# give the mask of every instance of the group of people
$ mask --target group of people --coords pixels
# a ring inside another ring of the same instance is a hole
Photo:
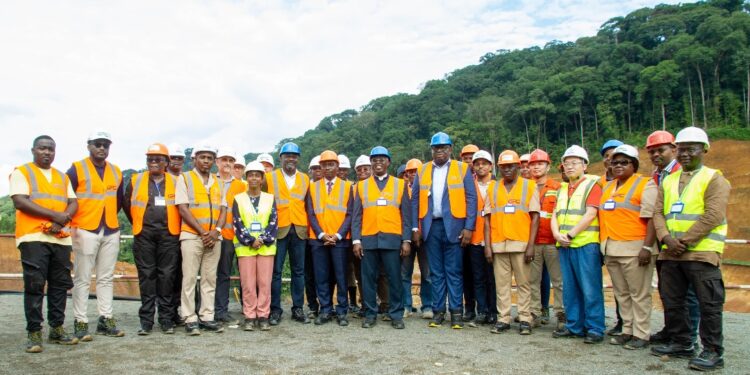
[[[377,325],[379,315],[395,329],[405,329],[404,319],[417,312],[411,292],[415,258],[420,266],[421,317],[429,320],[428,327],[490,325],[492,334],[507,332],[515,321],[520,335],[529,335],[539,325],[550,323],[549,288],[554,289],[555,338],[582,338],[586,344],[600,343],[608,333],[612,344],[633,350],[651,346],[652,354],[690,358],[689,367],[704,370],[723,367],[722,320],[724,289],[719,267],[727,231],[726,214],[730,185],[719,171],[702,165],[710,144],[704,130],[687,126],[676,135],[657,130],[646,139],[646,149],[655,168],[653,174],[641,174],[638,148],[613,139],[601,148],[606,173],[601,177],[588,174],[589,156],[584,148],[574,144],[564,152],[557,167],[543,149],[524,155],[506,149],[496,159],[488,152],[467,144],[453,160],[453,141],[442,131],[430,138],[432,161],[410,160],[390,176],[391,153],[381,145],[355,160],[356,181],[349,181],[350,159],[327,149],[312,160],[307,174],[297,169],[302,150],[290,142],[281,146],[277,170],[272,155],[264,154],[245,165],[244,158],[231,150],[202,145],[193,148],[192,169],[184,173],[185,154],[179,146],[155,143],[146,150],[146,170],[123,182],[121,169],[107,161],[112,140],[109,132],[95,131],[88,138],[89,156],[74,163],[65,174],[52,167],[56,143],[48,136],[37,136],[32,145],[33,162],[20,166],[11,174],[11,196],[17,211],[16,239],[24,271],[24,303],[28,335],[27,352],[42,352],[42,300],[47,286],[49,341],[66,345],[92,340],[87,311],[91,275],[95,271],[98,318],[95,333],[113,337],[124,336],[112,313],[112,279],[120,241],[118,211],[122,208],[132,224],[141,298],[139,336],[153,331],[157,312],[160,331],[171,335],[183,323],[188,335],[201,335],[201,331],[222,332],[225,326],[236,324],[246,331],[268,330],[282,321],[282,273],[288,253],[291,276],[291,319],[301,323],[349,325],[349,317],[361,318],[363,329]],[[606,331],[601,266],[606,265],[613,287],[619,323]],[[651,335],[652,282],[656,268],[666,327]],[[230,274],[236,261],[239,268],[243,322],[229,314]],[[63,328],[67,289],[72,289],[75,320],[72,335]],[[512,286],[517,289],[517,315],[512,318]],[[563,182],[554,181],[548,174],[560,168]],[[696,357],[698,332],[704,350]]]

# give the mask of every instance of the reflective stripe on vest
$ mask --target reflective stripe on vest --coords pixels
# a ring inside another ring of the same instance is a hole
[[[582,180],[574,191],[572,196],[568,197],[568,191],[569,183],[562,183],[558,194],[558,198],[555,209],[555,214],[560,233],[564,235],[570,231],[576,224],[582,220],[586,210],[586,200],[594,186],[598,183],[598,177],[593,176],[583,175]],[[587,228],[580,232],[571,242],[570,247],[576,248],[591,243],[599,243],[599,229],[598,216],[594,218]],[[561,246],[558,242],[556,246]]]
[[[304,227],[308,226],[307,218],[305,208],[305,197],[310,185],[309,177],[304,173],[297,171],[295,179],[295,183],[291,192],[287,187],[281,169],[278,169],[265,175],[268,186],[268,192],[274,195],[276,202],[279,229],[293,225]]]
[[[617,241],[633,241],[645,239],[647,227],[647,221],[640,218],[641,203],[641,198],[648,179],[638,174],[634,174],[621,186],[618,188],[616,179],[608,182],[603,190],[602,197],[600,203],[600,208],[598,212],[600,224],[600,236],[601,240],[610,238]],[[611,200],[615,202],[615,206],[613,210],[604,210],[605,202]],[[627,189],[627,193],[623,195],[618,193],[618,191]],[[632,203],[634,199],[638,204]]]
[[[336,234],[344,221],[346,216],[348,203],[351,191],[351,182],[341,180],[338,177],[332,187],[331,194],[328,196],[325,178],[311,184],[310,189],[311,198],[313,205],[314,214],[322,231],[327,234]],[[312,227],[310,230],[311,238],[317,238],[318,234],[312,232]],[[351,238],[348,232],[345,238]]]
[[[478,182],[475,179],[475,189],[477,193],[477,212],[475,229],[472,234],[471,243],[475,245],[480,244],[484,242],[484,223],[485,217],[481,215],[485,205],[485,198],[489,199],[489,193],[490,185],[485,192],[485,196],[482,195]]]
[[[267,193],[261,192],[260,199],[257,212],[252,204],[248,195],[244,193],[236,195],[234,201],[237,205],[243,225],[249,234],[257,239],[264,231],[268,226],[272,210],[274,199],[273,195]],[[276,254],[276,243],[275,241],[270,245],[263,244],[257,249],[244,245],[240,243],[237,236],[235,234],[233,241],[235,252],[238,257],[251,256],[271,256]],[[254,231],[250,230],[252,223],[260,223],[262,228]]]
[[[560,185],[560,183],[551,179],[548,179],[542,187],[540,191],[541,209],[539,213],[539,226],[535,243],[538,244],[554,244],[555,241],[551,231],[551,220],[554,210]]]
[[[234,232],[232,212],[231,207],[234,201],[234,197],[242,192],[246,191],[246,185],[240,180],[233,178],[228,182],[222,181],[222,195],[223,199],[227,204],[226,220],[221,232],[223,239],[230,240],[234,239]]]
[[[370,236],[379,233],[384,233],[402,235],[402,224],[400,207],[400,203],[403,197],[404,185],[403,180],[389,176],[385,186],[381,192],[378,187],[373,176],[358,183],[358,190],[363,209],[362,215],[362,236]],[[381,206],[377,205],[379,199],[383,199],[385,204]]]
[[[531,218],[529,212],[529,206],[536,186],[535,182],[519,177],[516,181],[510,192],[507,191],[502,180],[495,181],[490,200],[491,213],[490,222],[491,231],[490,235],[492,244],[499,244],[507,240],[526,242],[530,240],[530,234]],[[510,207],[514,207],[513,213],[505,213],[505,207]]]
[[[186,184],[189,203],[188,207],[198,224],[202,226],[205,231],[209,231],[215,229],[220,216],[221,190],[216,179],[213,179],[213,183],[207,191],[203,183],[203,179],[195,171],[183,172],[183,178]],[[181,228],[182,231],[198,234],[196,230],[191,227],[183,220]]]
[[[452,216],[456,218],[466,218],[466,203],[465,190],[463,182],[465,176],[467,172],[467,165],[461,162],[453,160],[449,160],[448,172],[446,178],[446,184]],[[428,162],[422,166],[419,175],[419,188],[420,192],[419,201],[419,219],[423,219],[426,215],[428,208],[429,193],[433,185],[432,179],[433,169],[433,162]]]
[[[122,181],[122,174],[119,168],[106,161],[103,178],[100,178],[91,160],[87,158],[73,163],[78,177],[76,192],[78,209],[73,218],[72,227],[78,227],[88,230],[94,230],[98,228],[104,214],[106,226],[113,229],[119,229],[119,222],[117,216],[117,192]]]
[[[149,172],[140,173],[132,175],[131,180],[132,191],[130,202],[131,206],[130,211],[133,222],[132,229],[134,235],[138,235],[142,231],[145,212],[149,201],[149,190],[150,176]],[[167,224],[169,233],[173,235],[179,235],[181,224],[178,208],[175,204],[175,178],[168,173],[165,173],[165,192],[164,190],[165,207],[167,215]]]
[[[28,163],[18,168],[25,178],[29,186],[29,199],[36,204],[42,207],[58,212],[64,212],[67,207],[68,176],[54,168],[50,168],[52,177],[49,182],[39,169],[34,163]],[[49,219],[36,216],[30,215],[20,210],[16,210],[16,215],[15,236],[17,239],[28,234],[42,232],[42,225],[51,221]]]

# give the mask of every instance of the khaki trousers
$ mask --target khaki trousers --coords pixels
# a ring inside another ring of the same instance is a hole
[[[181,315],[187,323],[198,322],[198,316],[195,311],[195,290],[198,273],[201,275],[200,283],[201,303],[199,313],[201,321],[214,321],[214,315],[215,293],[217,268],[221,253],[221,240],[217,241],[212,248],[205,248],[199,236],[195,238],[184,238],[180,241],[182,257],[182,270],[183,274],[181,296]]]
[[[512,304],[511,289],[512,278],[515,277],[518,292],[517,295],[518,316],[520,321],[532,323],[530,307],[531,301],[531,289],[529,283],[530,265],[524,262],[525,253],[521,252],[516,252],[512,253],[493,253],[493,269],[496,285],[497,309],[499,313],[498,320],[501,322],[511,324],[511,308]]]
[[[103,227],[97,234],[83,229],[77,228],[72,231],[74,258],[74,285],[72,292],[73,311],[76,321],[88,323],[87,310],[92,273],[96,272],[96,291],[98,315],[111,318],[113,314],[112,306],[113,296],[113,279],[114,271],[119,252],[120,235],[119,231],[105,236]]]
[[[644,340],[650,340],[650,319],[652,308],[652,287],[651,282],[656,259],[655,255],[647,266],[638,266],[638,256],[605,256],[605,262],[613,284],[613,291],[619,305],[619,310],[623,320],[622,334],[628,334]]]
[[[541,283],[543,267],[546,264],[554,293],[554,297],[553,308],[556,313],[563,313],[563,289],[562,276],[558,256],[558,251],[554,244],[547,244],[543,245],[534,245],[535,253],[534,260],[530,265],[531,310],[531,313],[537,316],[541,316]]]

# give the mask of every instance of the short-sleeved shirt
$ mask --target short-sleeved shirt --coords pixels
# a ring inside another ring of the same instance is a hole
[[[185,204],[189,204],[190,201],[188,195],[186,182],[184,178],[184,174],[181,174],[177,179],[175,190],[175,205]],[[201,237],[196,234],[184,231],[181,231],[180,236],[180,240],[191,239],[195,239]],[[210,189],[214,182],[214,176],[210,173],[208,179],[205,185],[206,190]],[[220,206],[227,208],[227,203],[222,193],[222,195]],[[194,169],[195,173],[198,173],[198,171]]]
[[[598,208],[599,207],[602,194],[602,190],[599,184],[595,184],[590,191],[588,196],[586,200],[586,207],[594,207]],[[569,185],[568,190],[568,197],[572,196],[572,195],[575,190],[585,179],[582,176],[575,184]]]

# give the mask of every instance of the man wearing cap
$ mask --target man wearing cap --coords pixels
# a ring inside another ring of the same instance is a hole
[[[585,337],[584,342],[590,344],[602,343],[605,328],[604,301],[602,291],[602,262],[600,248],[598,213],[601,197],[601,188],[598,182],[598,176],[585,175],[589,160],[587,152],[581,146],[573,145],[566,150],[562,157],[565,172],[570,182],[562,183],[559,191],[555,208],[550,227],[558,247],[558,254],[563,281],[563,298],[567,321],[565,326],[553,332],[553,337]]]
[[[391,155],[385,147],[377,146],[371,150],[370,156],[374,175],[358,183],[352,216],[352,228],[353,250],[356,257],[362,259],[362,272],[364,305],[366,309],[365,318],[362,324],[362,328],[372,328],[376,323],[378,308],[376,298],[376,287],[379,265],[383,268],[389,282],[388,313],[393,328],[404,329],[403,315],[402,288],[400,273],[401,257],[408,256],[410,251],[410,204],[404,181],[388,175],[387,171],[391,160]]]
[[[305,199],[310,183],[310,178],[305,174],[296,170],[300,154],[300,149],[296,144],[289,142],[282,145],[280,152],[280,168],[266,175],[267,191],[275,196],[278,218],[277,250],[275,258],[272,283],[270,325],[278,325],[281,320],[283,311],[281,307],[281,281],[284,262],[289,253],[291,274],[292,318],[300,323],[310,323],[303,311],[305,283],[305,247],[308,234],[308,222],[305,207]]]
[[[122,337],[125,333],[117,327],[112,311],[113,291],[113,275],[119,251],[120,234],[117,213],[121,207],[123,194],[122,175],[120,168],[108,162],[109,149],[112,143],[110,133],[103,131],[94,131],[88,137],[89,157],[73,163],[67,173],[69,179],[78,199],[78,208],[71,223],[73,240],[74,262],[74,286],[72,292],[75,336],[81,341],[91,341],[93,337],[89,334],[87,311],[91,277],[95,269],[97,306],[99,316],[96,333],[112,337]]]
[[[318,316],[320,305],[317,293],[317,286],[315,278],[315,273],[312,256],[312,247],[309,240],[305,243],[305,254],[304,277],[305,283],[304,288],[309,310],[308,315],[309,319],[314,319]],[[316,182],[323,178],[323,171],[320,164],[320,155],[315,155],[309,163],[308,172],[311,184]],[[308,239],[315,236],[308,220]]]
[[[727,232],[726,209],[728,203],[731,187],[720,171],[704,166],[703,158],[709,149],[709,138],[701,128],[687,127],[676,135],[677,157],[683,168],[664,178],[657,194],[656,205],[657,209],[654,216],[654,225],[657,236],[664,245],[657,259],[661,263],[662,291],[661,296],[665,310],[665,322],[671,334],[671,344],[652,348],[652,354],[688,358],[694,355],[695,347],[690,339],[690,325],[686,299],[688,286],[692,285],[695,289],[701,312],[699,333],[703,350],[699,356],[690,360],[689,367],[698,370],[711,370],[724,367],[722,316],[725,294],[720,265]]]
[[[180,247],[179,240],[181,221],[175,201],[175,177],[166,172],[169,161],[169,151],[163,144],[154,143],[146,151],[147,171],[133,174],[124,195],[123,209],[132,225],[134,234],[133,253],[138,273],[141,304],[139,311],[140,325],[139,335],[150,335],[154,325],[154,316],[158,308],[158,319],[162,332],[168,334],[174,333],[175,308],[173,299],[174,281],[177,269],[181,267],[179,260]]]
[[[223,332],[223,326],[215,320],[214,312],[217,268],[221,255],[221,230],[224,226],[226,218],[227,204],[223,198],[221,185],[217,178],[211,174],[211,169],[214,164],[217,153],[216,149],[206,144],[194,148],[195,156],[194,169],[184,173],[178,178],[175,189],[175,203],[178,207],[182,222],[180,236],[180,244],[182,255],[182,271],[183,275],[181,301],[181,314],[185,321],[186,332],[190,335],[200,335],[200,329],[216,332]],[[195,288],[199,272],[201,277],[200,284],[201,302],[199,316],[195,313]]]
[[[477,303],[475,295],[475,287],[473,284],[473,266],[470,253],[467,246],[463,252],[463,279],[464,301],[464,311],[463,320],[472,324],[477,314]],[[462,148],[460,155],[461,160],[475,176],[475,172],[473,172],[473,155],[480,150],[475,144],[468,144]]]
[[[69,335],[63,328],[68,289],[74,287],[70,272],[71,264],[70,258],[72,241],[66,227],[71,220],[77,208],[75,193],[66,175],[51,166],[55,157],[56,145],[53,139],[45,134],[34,139],[32,147],[33,162],[17,167],[10,175],[10,195],[16,210],[15,236],[23,270],[24,294],[24,309],[27,325],[28,339],[25,350],[29,353],[39,353],[43,351],[42,334],[43,314],[42,309],[46,283],[47,305],[47,317],[50,327],[49,342],[68,345],[78,344],[78,338]]]
[[[168,146],[169,154],[170,152],[168,163],[167,171],[175,177],[179,176],[182,172],[183,166],[185,162],[185,154],[183,149],[178,143],[173,143]]]
[[[459,329],[463,327],[462,307],[463,285],[463,258],[462,249],[470,244],[472,233],[475,229],[476,213],[476,192],[473,177],[466,164],[451,159],[452,141],[446,133],[438,132],[431,138],[432,161],[427,163],[421,169],[412,187],[412,211],[416,214],[412,220],[413,240],[417,246],[423,239],[427,250],[433,288],[433,309],[435,315],[430,323],[431,327],[440,327],[445,319],[445,302],[448,297],[452,329]]]
[[[266,153],[261,153],[256,159],[256,161],[261,162],[267,174],[272,172],[274,167],[275,167],[273,158],[270,154]]]

